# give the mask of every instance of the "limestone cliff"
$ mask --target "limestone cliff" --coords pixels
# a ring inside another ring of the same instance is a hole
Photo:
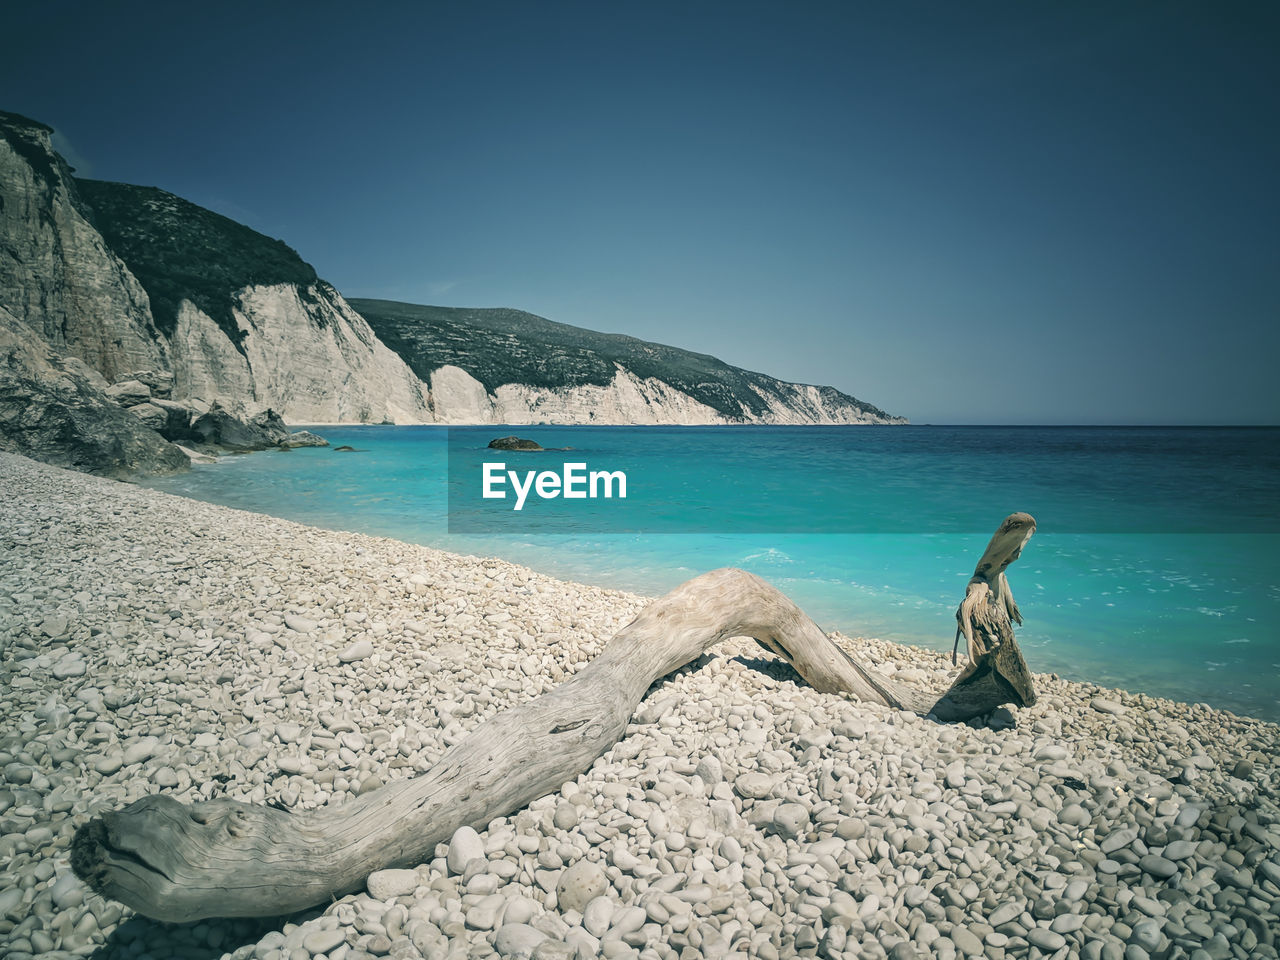
[[[70,170],[51,147],[49,127],[18,115],[0,112],[0,305],[42,335],[54,350],[81,359],[112,383],[133,372],[154,369],[166,363],[165,345],[153,324],[147,294],[87,218],[88,211],[80,199]]]
[[[327,283],[319,282],[303,287],[292,284],[248,287],[238,292],[230,312],[238,334],[233,342],[213,319],[189,301],[182,301],[169,345],[175,378],[175,399],[211,403],[249,415],[268,409],[279,411],[286,421],[295,423],[372,422],[419,423],[429,420],[427,391],[402,360],[376,338],[364,320]]]
[[[448,308],[355,298],[351,302],[387,344],[405,358],[416,374],[431,384],[434,416],[443,422],[476,422],[490,416],[494,422],[517,424],[534,422],[643,424],[662,423],[868,424],[906,422],[872,405],[830,387],[791,383],[733,366],[714,357],[627,336],[601,333],[563,324],[517,310]]]
[[[202,410],[214,403],[245,417],[272,408],[292,422],[420,422],[430,419],[426,389],[401,359],[378,340],[364,320],[287,245],[158,189],[77,179],[50,146],[50,128],[14,114],[0,113],[0,303],[61,354],[81,359],[110,384],[139,380],[166,384],[162,396]]]
[[[213,407],[245,419],[271,409],[293,423],[355,422],[704,424],[709,423],[874,423],[903,421],[833,388],[789,383],[678,348],[575,328],[515,310],[467,310],[367,300],[351,305],[287,244],[159,189],[75,178],[51,145],[49,127],[14,114],[0,113],[0,305],[60,358],[82,360],[84,376],[101,376],[106,398],[131,407],[142,424],[186,422]]]
[[[219,405],[249,415],[273,408],[290,422],[422,422],[429,419],[427,391],[401,358],[379,341],[366,322],[286,244],[159,189],[79,179],[79,187],[105,237],[147,289],[156,313],[156,326],[166,339],[176,400]]]
[[[501,384],[491,396],[483,384],[458,366],[446,365],[433,371],[430,378],[434,416],[443,423],[485,423],[522,424],[545,423],[570,424],[713,424],[727,422],[718,412],[655,378],[642,380],[619,366],[612,380],[604,385],[585,384],[573,386],[536,388],[522,383]]]

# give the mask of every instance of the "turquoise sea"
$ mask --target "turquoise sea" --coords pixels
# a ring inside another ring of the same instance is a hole
[[[1036,516],[1039,531],[1008,575],[1026,622],[1018,635],[1032,669],[1280,720],[1280,428],[940,427],[313,427],[349,454],[322,448],[229,457],[181,476],[147,481],[157,489],[335,529],[359,531],[465,552],[507,558],[556,576],[655,595],[718,565],[739,565],[773,581],[827,628],[951,650],[956,606],[986,541],[1006,514],[1020,509]],[[627,473],[627,500],[529,500],[518,514],[508,501],[480,498],[481,464],[500,460],[519,472],[558,470],[566,460]],[[498,453],[485,449],[489,439],[512,433],[572,452]]]

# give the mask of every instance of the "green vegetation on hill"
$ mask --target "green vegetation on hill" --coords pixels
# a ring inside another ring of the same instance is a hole
[[[744,411],[756,416],[765,412],[769,405],[755,388],[774,394],[781,383],[774,378],[735,367],[713,357],[623,335],[601,333],[563,324],[513,309],[448,308],[369,299],[352,299],[347,301],[365,318],[381,340],[404,359],[421,379],[446,363],[467,371],[491,392],[504,383],[521,383],[538,389],[609,384],[615,377],[617,363],[640,378],[656,378],[669,384],[731,419],[744,419]],[[852,404],[874,415],[888,417],[883,411],[829,387],[820,387],[824,400]]]
[[[156,326],[167,336],[174,334],[180,302],[186,298],[211,317],[238,348],[243,336],[232,316],[235,294],[246,286],[293,283],[305,286],[318,282],[315,270],[284,242],[264,236],[248,227],[157,188],[77,178],[78,192],[92,210],[94,224],[148,293]]]

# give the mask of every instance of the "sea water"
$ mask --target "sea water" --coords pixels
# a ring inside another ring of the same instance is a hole
[[[1017,633],[1031,669],[1280,720],[1280,430],[1269,428],[910,427],[378,427],[312,428],[353,453],[321,448],[234,456],[147,485],[187,496],[334,529],[356,531],[520,562],[554,576],[649,594],[663,593],[690,576],[727,564],[742,567],[771,580],[827,629],[950,650],[956,607],[989,536],[1008,513],[1021,510],[1036,516],[1039,531],[1007,574],[1026,623]],[[569,459],[627,471],[629,498],[532,505],[527,514],[480,498],[481,464],[500,460],[521,469],[558,468]],[[513,433],[570,450],[523,454],[488,450],[488,439]]]

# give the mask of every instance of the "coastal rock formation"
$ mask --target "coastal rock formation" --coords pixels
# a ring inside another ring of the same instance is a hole
[[[0,114],[0,305],[43,336],[58,354],[79,358],[112,383],[136,371],[168,368],[165,345],[153,323],[147,293],[90,221],[92,213],[80,197],[70,169],[50,145],[51,128],[13,113]]]
[[[788,383],[726,364],[715,358],[628,337],[594,333],[512,310],[464,310],[362,300],[356,310],[287,244],[156,188],[76,178],[52,147],[50,127],[14,114],[0,112],[0,305],[42,338],[57,356],[81,360],[93,386],[132,412],[137,425],[189,441],[192,422],[215,407],[241,422],[269,408],[293,423],[564,423],[647,424],[904,422],[833,388]]]
[[[330,445],[329,441],[313,433],[304,430],[293,432],[278,444],[283,449],[293,449],[307,447],[326,447]]]
[[[240,335],[234,343],[208,316],[188,301],[183,303],[170,345],[175,375],[174,396],[181,399],[199,399],[251,413],[267,408],[278,409],[287,421],[300,423],[371,422],[419,423],[430,419],[426,390],[401,359],[386,348],[333,288],[319,282],[311,286],[279,285],[244,288],[230,311]]]
[[[101,380],[77,357],[59,357],[35,331],[0,306],[0,450],[22,453],[48,463],[112,477],[126,477],[134,473],[170,473],[186,468],[189,462],[187,456],[105,395],[98,384]]]
[[[794,384],[732,366],[710,356],[625,336],[585,330],[516,310],[435,307],[380,300],[352,299],[351,304],[387,344],[403,356],[417,375],[431,384],[434,416],[442,422],[565,423],[641,424],[784,423],[902,423],[906,421],[830,387]]]
[[[492,439],[487,445],[489,449],[509,451],[520,451],[537,452],[544,451],[543,447],[535,441],[513,436]]]
[[[174,438],[182,441],[220,448],[235,452],[246,452],[262,450],[277,446],[288,440],[289,432],[277,414],[269,410],[247,421],[236,417],[215,403],[209,411],[195,416],[187,428],[184,436]]]
[[[112,396],[138,404],[154,396],[207,406],[215,404],[244,417],[272,407],[293,422],[422,422],[430,419],[425,389],[400,358],[378,341],[365,322],[287,246],[160,190],[77,179],[52,148],[50,128],[17,115],[0,113],[0,304],[42,335],[58,353],[80,358],[107,381]]]
[[[585,384],[570,386],[535,388],[517,382],[497,386],[493,399],[495,421],[513,424],[536,423],[667,424],[690,425],[730,422],[718,411],[656,377],[642,379],[618,365],[612,379],[605,385]]]
[[[80,179],[77,184],[108,241],[151,294],[156,326],[166,340],[174,400],[214,403],[238,415],[252,415],[270,407],[291,422],[422,422],[429,419],[427,392],[405,363],[374,336],[367,323],[287,245],[158,189]]]

